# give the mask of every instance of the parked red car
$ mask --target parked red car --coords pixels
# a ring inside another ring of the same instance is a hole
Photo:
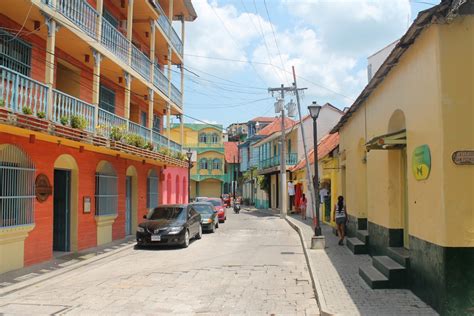
[[[222,196],[222,200],[225,207],[230,207],[231,205],[231,196],[228,194],[223,194]]]
[[[215,210],[216,210],[218,214],[218,218],[220,223],[224,223],[226,219],[226,209],[223,204],[222,200],[219,198],[210,198],[206,201],[213,204]]]

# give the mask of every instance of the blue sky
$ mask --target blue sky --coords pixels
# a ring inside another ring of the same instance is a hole
[[[267,87],[292,84],[291,65],[296,67],[298,86],[307,88],[301,102],[304,108],[314,100],[322,104],[329,102],[341,109],[350,105],[367,83],[366,66],[368,56],[401,37],[420,10],[426,10],[440,0],[236,0],[192,0],[198,15],[197,21],[186,24],[185,54],[185,114],[209,122],[221,124],[225,127],[234,122],[245,122],[256,116],[274,116],[273,106],[274,100],[267,92]],[[194,122],[189,117],[186,122]]]

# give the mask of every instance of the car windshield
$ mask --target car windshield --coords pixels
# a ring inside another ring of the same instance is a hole
[[[210,204],[211,203],[215,206],[222,206],[222,204],[221,200],[217,200],[217,199],[215,200],[209,200]]]
[[[162,219],[171,220],[185,220],[186,214],[185,210],[183,208],[179,207],[158,207],[160,208],[155,208],[152,212],[148,214],[147,219],[152,220],[158,220]]]
[[[213,209],[211,205],[201,204],[197,204],[193,206],[194,209],[201,214],[211,214],[211,216],[214,212]]]
[[[208,198],[206,197],[196,197],[196,199],[194,200],[199,201],[207,201]]]

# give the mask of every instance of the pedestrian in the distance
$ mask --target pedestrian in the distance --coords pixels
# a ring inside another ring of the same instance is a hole
[[[307,204],[307,200],[305,194],[303,193],[300,199],[300,208],[303,221],[304,220],[306,220],[306,214]]]
[[[345,230],[345,226],[347,222],[347,214],[343,196],[339,196],[337,204],[335,206],[334,212],[333,219],[336,222],[338,235],[340,238],[338,245],[344,245]]]

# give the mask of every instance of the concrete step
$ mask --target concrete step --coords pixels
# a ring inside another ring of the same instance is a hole
[[[389,279],[374,267],[372,266],[363,266],[359,268],[359,274],[366,283],[373,289],[378,289],[389,288],[390,284],[389,283]]]
[[[393,288],[406,288],[406,279],[407,281],[406,275],[407,271],[406,268],[387,256],[375,256],[371,259],[373,259],[373,266],[385,276],[389,279],[390,287]]]
[[[368,245],[369,241],[369,235],[368,230],[357,230],[356,233],[356,237],[362,241],[367,245]]]
[[[410,253],[408,249],[401,247],[389,247],[388,246],[387,251],[388,256],[403,266],[407,268],[409,268],[410,262]]]
[[[355,237],[351,237],[346,239],[346,244],[349,249],[355,254],[367,254],[368,252],[368,250],[366,244],[362,241]]]

